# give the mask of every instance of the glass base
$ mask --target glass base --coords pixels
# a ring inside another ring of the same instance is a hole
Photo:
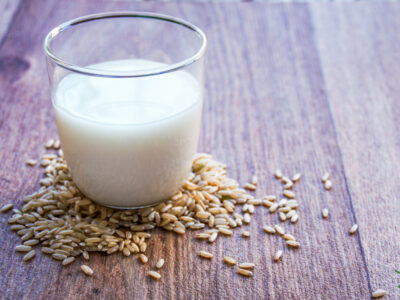
[[[151,207],[155,206],[159,204],[168,200],[168,199],[166,200],[156,201],[156,202],[149,204],[139,206],[125,207],[114,206],[101,204],[96,202],[97,201],[91,200],[92,201],[97,204],[105,207],[110,208],[121,210],[126,210],[139,209]]]

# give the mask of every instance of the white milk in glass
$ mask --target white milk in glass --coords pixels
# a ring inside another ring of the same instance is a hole
[[[161,75],[136,78],[106,78],[75,74],[68,75],[61,80],[53,96],[56,121],[65,157],[72,173],[73,180],[85,195],[100,204],[113,207],[138,207],[150,205],[166,199],[179,188],[189,173],[193,156],[196,151],[200,127],[202,104],[202,92],[200,84],[190,73],[180,70]],[[115,71],[152,69],[163,65],[155,62],[143,60],[123,60],[107,62],[90,66],[91,68]]]

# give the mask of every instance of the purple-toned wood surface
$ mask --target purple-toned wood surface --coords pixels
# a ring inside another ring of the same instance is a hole
[[[20,207],[22,196],[36,190],[41,173],[40,168],[25,166],[27,158],[39,158],[45,151],[43,145],[48,138],[57,136],[50,98],[42,42],[46,33],[61,22],[89,13],[113,10],[135,10],[160,12],[188,19],[205,30],[209,41],[206,72],[206,89],[202,131],[199,150],[209,152],[228,165],[229,174],[243,184],[256,172],[259,178],[258,196],[280,192],[281,188],[271,174],[279,167],[287,174],[302,173],[303,177],[295,189],[300,205],[299,210],[300,220],[296,225],[282,224],[301,241],[301,249],[294,251],[285,248],[282,239],[264,234],[261,226],[278,222],[276,215],[269,215],[264,208],[257,209],[251,225],[244,227],[251,231],[251,239],[243,239],[239,228],[233,238],[219,238],[214,245],[197,242],[192,231],[183,237],[161,231],[155,231],[148,249],[150,265],[142,266],[135,257],[93,255],[89,264],[95,271],[93,278],[86,278],[80,270],[81,259],[65,269],[58,263],[40,254],[27,265],[13,249],[20,239],[8,229],[7,215],[0,215],[1,252],[0,261],[0,298],[5,299],[339,299],[369,299],[374,289],[382,288],[388,291],[387,299],[400,299],[400,275],[394,272],[400,268],[400,171],[400,84],[400,3],[271,4],[263,3],[171,3],[112,1],[33,1],[2,5],[0,30],[0,205],[11,202]],[[254,278],[238,277],[234,268],[227,266],[221,261],[225,254],[256,263]],[[150,280],[145,274],[160,256],[166,259],[160,283]],[[333,191],[325,192],[319,178],[326,170],[332,174]],[[199,259],[196,252],[203,249],[216,254],[211,262]],[[273,254],[281,247],[284,251],[283,260],[277,264],[272,261]],[[348,232],[353,223],[359,223],[359,233],[351,237]],[[321,209],[328,207],[331,215],[327,221],[321,218]]]

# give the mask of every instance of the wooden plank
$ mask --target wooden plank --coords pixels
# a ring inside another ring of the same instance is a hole
[[[0,20],[0,46],[6,34],[10,24],[11,23],[14,16],[17,11],[20,4],[21,0],[1,0],[0,3],[0,10],[2,13]]]
[[[0,260],[0,283],[9,299],[40,298],[87,298],[180,299],[248,298],[255,299],[306,299],[327,298],[365,299],[369,297],[368,276],[359,239],[348,236],[348,229],[355,220],[337,141],[324,86],[324,79],[313,37],[314,29],[307,5],[222,4],[154,3],[47,1],[45,5],[40,0],[25,2],[0,51],[4,68],[0,68],[0,165],[0,203],[19,200],[25,194],[34,190],[40,177],[40,168],[28,168],[23,164],[28,157],[38,158],[44,151],[42,144],[56,133],[49,97],[46,71],[42,51],[42,37],[54,26],[68,19],[97,11],[124,9],[156,11],[186,18],[203,28],[208,36],[207,81],[202,133],[199,150],[210,152],[228,165],[230,174],[244,184],[254,172],[260,177],[259,196],[269,193],[280,193],[280,187],[271,175],[277,167],[290,175],[300,170],[303,174],[301,182],[295,189],[301,203],[298,225],[283,224],[285,228],[299,239],[303,247],[297,251],[285,250],[283,261],[276,265],[272,261],[272,256],[277,249],[284,248],[283,242],[262,232],[261,225],[278,223],[276,215],[268,215],[263,207],[256,211],[256,221],[249,226],[252,236],[248,241],[240,237],[241,229],[235,231],[235,238],[220,238],[214,246],[195,241],[193,232],[180,238],[170,233],[156,231],[149,247],[150,266],[141,266],[136,259],[113,256],[93,255],[90,264],[97,273],[89,280],[79,270],[80,261],[64,269],[48,258],[40,255],[27,265],[13,249],[19,239],[10,233],[5,221],[1,223],[2,253]],[[227,254],[238,257],[240,261],[253,261],[257,265],[254,278],[249,279],[238,277],[233,269],[222,264],[222,257]],[[162,281],[155,283],[146,277],[145,273],[161,256],[166,262]],[[323,189],[319,178],[326,169],[332,172],[336,188],[327,194]],[[204,262],[197,257],[197,252],[202,249],[211,250],[216,255],[212,262]],[[327,222],[320,215],[323,207],[329,207],[332,216]],[[32,21],[39,13],[48,17]]]
[[[400,275],[394,272],[399,268],[400,246],[400,226],[399,222],[400,208],[398,197],[400,193],[398,165],[400,159],[399,104],[400,88],[398,82],[400,75],[400,22],[398,17],[400,13],[400,6],[393,3],[375,3],[370,5],[336,5],[334,15],[326,7],[314,5],[312,10],[316,29],[316,39],[321,59],[328,97],[337,133],[337,137],[346,174],[347,184],[352,200],[360,231],[359,237],[362,243],[371,283],[373,289],[382,288],[389,291],[391,298],[396,299],[400,298]]]

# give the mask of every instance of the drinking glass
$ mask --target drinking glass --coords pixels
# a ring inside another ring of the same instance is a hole
[[[135,208],[153,205],[168,198],[180,188],[190,172],[193,157],[196,151],[200,131],[203,95],[204,57],[206,46],[206,37],[199,28],[184,20],[160,14],[136,12],[111,12],[85,16],[64,23],[51,30],[46,37],[44,43],[51,89],[51,96],[57,128],[65,158],[71,171],[73,181],[85,196],[102,205],[117,208]]]

